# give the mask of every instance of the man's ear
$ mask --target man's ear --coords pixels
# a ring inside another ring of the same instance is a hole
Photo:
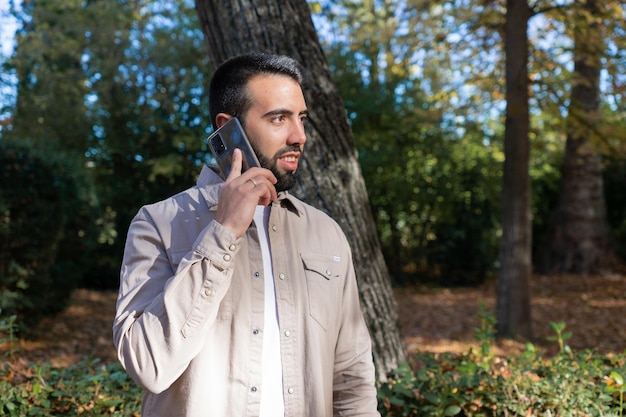
[[[231,119],[234,116],[224,113],[218,113],[216,116],[216,124],[217,128],[219,128],[224,125],[227,121]]]

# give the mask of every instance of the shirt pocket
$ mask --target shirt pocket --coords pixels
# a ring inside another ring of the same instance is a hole
[[[302,261],[306,278],[309,307],[309,312],[312,318],[326,331],[332,320],[335,319],[340,312],[341,289],[340,278],[343,269],[341,257],[324,254],[300,254]]]

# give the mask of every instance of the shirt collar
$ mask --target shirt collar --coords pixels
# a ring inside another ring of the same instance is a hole
[[[217,205],[219,195],[219,191],[224,181],[222,179],[213,169],[205,165],[202,169],[197,181],[197,185],[204,197],[210,209],[214,210]],[[302,202],[295,197],[291,195],[286,191],[278,192],[278,200],[272,204],[282,207],[299,216],[303,211]]]

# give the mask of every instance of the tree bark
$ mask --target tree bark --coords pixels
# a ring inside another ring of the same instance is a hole
[[[500,269],[498,275],[496,312],[498,337],[519,337],[529,339],[532,335],[530,311],[531,243],[531,212],[530,208],[529,143],[528,72],[527,66],[528,56],[528,41],[527,28],[530,12],[527,0],[507,0],[505,31],[506,77],[506,118],[504,147],[505,157],[503,177],[502,206],[502,233],[499,252]]]
[[[550,274],[561,274],[565,273],[582,274],[601,273],[612,269],[615,260],[610,242],[610,233],[607,221],[601,156],[594,142],[598,137],[598,128],[600,109],[600,94],[599,85],[601,66],[602,48],[604,41],[600,25],[601,3],[597,0],[590,0],[581,3],[581,8],[575,21],[574,74],[568,118],[568,130],[564,160],[561,170],[561,183],[559,203],[553,214],[547,235],[538,256],[537,268],[539,272]]]
[[[406,348],[400,331],[395,300],[391,286],[391,280],[383,256],[354,144],[342,100],[332,78],[305,0],[236,0],[228,2],[213,0],[196,0],[196,6],[207,44],[210,61],[216,66],[231,56],[252,51],[264,51],[288,55],[298,60],[305,68],[304,94],[310,114],[307,129],[308,144],[299,171],[299,185],[292,191],[304,200],[326,212],[341,225],[351,244],[364,314],[372,337],[374,360],[379,379],[384,380],[388,372],[406,360]]]

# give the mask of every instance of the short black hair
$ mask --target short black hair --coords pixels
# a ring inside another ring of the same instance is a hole
[[[301,86],[303,82],[303,71],[301,65],[293,58],[283,55],[278,55],[261,52],[256,52],[237,56],[227,60],[217,68],[210,83],[209,94],[209,107],[212,126],[216,128],[216,114],[225,113],[241,119],[250,106],[251,102],[246,90],[247,84],[254,76],[265,74],[285,75],[293,79]]]

